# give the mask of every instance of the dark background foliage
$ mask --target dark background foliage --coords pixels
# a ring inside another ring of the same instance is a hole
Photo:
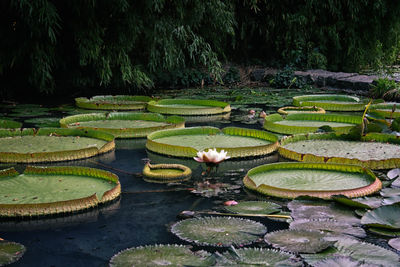
[[[204,1],[188,0],[179,1],[157,0],[71,0],[67,1],[45,0],[0,0],[1,19],[0,62],[0,96],[4,99],[13,97],[35,95],[71,96],[100,94],[135,93],[150,93],[150,89],[156,86],[188,86],[202,82],[223,82],[225,75],[220,62],[232,62],[240,64],[254,64],[281,67],[290,64],[298,68],[325,68],[336,71],[357,71],[361,68],[378,68],[393,63],[399,55],[400,11],[400,2],[387,0],[329,0],[325,1],[309,0],[296,1],[254,0],[238,1],[208,0]],[[224,80],[231,80],[230,76]]]

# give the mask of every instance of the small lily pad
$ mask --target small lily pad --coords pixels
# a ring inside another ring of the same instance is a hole
[[[304,219],[296,220],[290,223],[289,229],[300,230],[319,230],[331,235],[338,235],[345,234],[363,238],[367,236],[365,232],[361,227],[354,226],[350,224],[340,221],[329,219],[318,219],[314,220]]]
[[[26,250],[25,246],[21,244],[13,242],[2,240],[0,242],[0,266],[2,266],[10,264],[17,261],[18,260],[22,257]]]
[[[112,257],[109,264],[111,267],[132,266],[138,267],[159,266],[210,266],[214,264],[214,258],[208,253],[204,251],[200,251],[192,252],[189,246],[175,245],[150,245],[152,246],[136,247],[127,249],[120,252]]]
[[[277,204],[272,202],[260,201],[242,201],[244,202],[239,202],[237,205],[227,206],[224,208],[231,212],[237,213],[252,214],[270,214],[275,213],[280,211],[281,206]]]
[[[343,195],[337,195],[332,197],[332,199],[338,202],[351,207],[369,209],[377,208],[377,207],[381,206],[382,202],[382,198],[378,197],[365,197],[353,198],[351,199]]]
[[[361,221],[362,224],[370,226],[390,229],[399,230],[400,228],[400,206],[396,205],[386,205],[388,206],[383,206],[366,213],[362,218]]]
[[[387,177],[390,179],[394,179],[399,177],[400,175],[400,169],[398,168],[394,168],[396,169],[393,169],[389,171],[388,170]]]
[[[269,244],[276,248],[286,251],[300,253],[316,253],[325,249],[331,246],[335,242],[325,239],[326,234],[320,231],[312,230],[282,230],[272,232],[265,235],[264,240]]]
[[[46,127],[58,127],[60,126],[59,122],[60,118],[56,117],[51,117],[47,118],[33,118],[24,120],[24,124],[25,123],[33,124],[35,127],[41,128]]]
[[[166,183],[180,181],[184,181],[190,179],[192,173],[191,169],[183,165],[179,164],[157,164],[153,165],[147,162],[143,170],[143,175],[145,176],[145,180],[150,182],[161,183]]]
[[[263,235],[264,235],[267,229],[263,224],[250,220],[231,217],[204,217],[202,218],[194,218],[176,222],[171,228],[171,232],[173,233],[183,240],[194,243],[198,245],[207,246],[228,247],[232,245],[236,246],[247,245],[254,242]]]
[[[370,232],[377,235],[389,237],[400,237],[400,231],[393,230],[384,228],[381,228],[369,227],[368,230]]]
[[[313,264],[313,267],[380,267],[381,265],[372,264],[361,261],[356,260],[349,256],[335,256],[337,257],[330,258],[320,261],[317,262]]]

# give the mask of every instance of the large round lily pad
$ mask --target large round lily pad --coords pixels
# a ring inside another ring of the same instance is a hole
[[[75,102],[78,107],[86,109],[114,110],[132,110],[145,109],[147,103],[153,99],[147,96],[123,95],[114,95],[116,96],[108,95],[104,95],[102,96],[94,96],[90,98],[83,97],[75,98]]]
[[[66,117],[60,120],[61,127],[66,128],[88,129],[105,131],[112,134],[117,138],[130,138],[145,137],[150,133],[155,131],[164,129],[181,128],[185,127],[185,121],[183,118],[175,116],[165,117],[159,114],[149,113],[119,112],[112,112],[110,113],[96,113],[76,115]]]
[[[0,162],[13,163],[21,162],[22,163],[45,162],[72,160],[90,157],[110,151],[115,148],[114,136],[108,133],[97,131],[77,129],[41,128],[37,130],[32,128],[13,130],[0,129]]]
[[[281,141],[281,145],[278,151],[281,156],[297,161],[329,163],[335,163],[354,164],[373,169],[388,169],[395,168],[400,166],[400,139],[395,136],[387,134],[370,133],[365,136],[359,141],[350,141],[335,133],[328,133],[324,134],[317,134],[297,135],[284,138]]]
[[[315,253],[325,249],[332,245],[335,241],[330,241],[326,239],[326,234],[320,231],[314,230],[283,230],[271,232],[265,235],[264,240],[269,244],[276,248],[279,248],[285,251],[293,252],[298,253],[300,252],[305,253]]]
[[[189,128],[157,131],[148,135],[146,146],[149,150],[157,153],[181,157],[195,157],[198,151],[203,151],[216,147],[218,151],[225,150],[230,158],[235,158],[264,155],[268,154],[276,150],[278,145],[278,138],[274,135],[263,131],[243,128],[229,127],[222,129],[211,127],[193,127]]]
[[[194,243],[198,245],[223,247],[247,245],[254,242],[266,233],[267,229],[263,224],[250,220],[231,217],[205,217],[201,218],[195,218],[183,220],[176,223],[171,227],[171,231],[180,238],[186,241]]]
[[[189,246],[175,245],[150,245],[152,246],[137,247],[126,249],[113,256],[110,261],[110,267],[114,267],[133,266],[137,267],[176,266],[176,267],[183,266],[211,266],[214,264],[214,260],[210,255],[210,254],[204,251],[200,251],[192,252]]]
[[[285,115],[297,113],[317,113],[324,114],[326,113],[324,109],[319,107],[307,107],[309,106],[299,107],[288,106],[280,108],[276,111],[280,114]]]
[[[263,165],[249,170],[243,181],[245,186],[262,194],[285,198],[294,198],[300,196],[310,196],[324,198],[329,198],[333,195],[342,194],[351,197],[356,197],[371,194],[381,189],[381,182],[370,170],[353,165],[330,164],[285,162],[286,163],[276,163]]]
[[[11,129],[16,128],[20,128],[22,127],[22,123],[20,122],[9,120],[4,119],[0,119],[0,128],[9,128]]]
[[[364,110],[367,103],[361,100],[357,97],[345,95],[334,95],[323,94],[319,95],[307,95],[297,96],[293,97],[293,106],[317,106],[329,111],[360,111]]]
[[[0,266],[3,266],[8,265],[17,261],[23,256],[26,250],[25,246],[21,244],[0,239]]]
[[[324,126],[328,126],[332,128],[335,132],[341,133],[345,133],[350,131],[354,127],[362,123],[362,117],[360,116],[341,115],[331,114],[314,114],[305,113],[301,114],[289,114],[284,118],[279,114],[273,114],[265,117],[264,128],[269,131],[285,134],[294,134],[316,132],[320,127]]]
[[[382,103],[370,105],[369,110],[381,115],[387,118],[396,118],[400,117],[400,103],[392,103],[388,102],[390,103]]]
[[[121,190],[118,178],[115,174],[102,170],[84,167],[40,167],[28,166],[22,175],[13,168],[6,169],[0,171],[0,217],[7,217],[39,216],[44,215],[74,212],[94,207],[101,203],[103,203],[113,200],[119,196]]]
[[[262,201],[242,201],[235,205],[227,206],[226,205],[225,209],[231,212],[237,213],[250,214],[269,214],[276,213],[280,211],[281,211],[281,206],[278,204],[272,202]]]
[[[152,112],[164,114],[187,115],[209,115],[230,112],[231,108],[229,104],[224,102],[212,100],[186,99],[165,99],[157,101],[150,101],[146,109]]]

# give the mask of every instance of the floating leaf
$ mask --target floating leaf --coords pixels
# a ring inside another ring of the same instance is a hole
[[[79,98],[75,98],[75,102],[78,107],[86,109],[114,110],[131,110],[144,109],[149,101],[153,98],[146,96],[122,95],[114,95],[116,96],[108,95],[103,96],[94,96],[90,98],[81,97]]]
[[[293,198],[301,196],[310,196],[328,199],[333,195],[343,194],[349,197],[353,197],[362,196],[376,192],[381,188],[381,183],[371,171],[359,166],[338,164],[307,163],[289,162],[282,162],[263,165],[249,170],[243,181],[246,187],[259,193],[284,198]]]
[[[312,266],[315,267],[380,267],[381,265],[372,264],[363,262],[364,261],[358,261],[349,256],[338,256],[330,258],[314,263]]]
[[[0,242],[0,266],[2,266],[10,264],[19,260],[24,254],[26,250],[25,246],[21,244],[13,242],[2,240]]]
[[[187,219],[176,223],[171,227],[171,231],[180,238],[186,241],[194,243],[198,245],[223,247],[247,245],[254,242],[263,235],[264,235],[267,230],[265,226],[260,223],[250,220],[231,217],[205,217],[201,218],[197,218]]]
[[[143,170],[143,175],[145,176],[145,180],[150,182],[163,183],[168,183],[174,181],[174,182],[178,181],[182,181],[190,179],[192,173],[191,169],[183,165],[179,164],[153,164],[147,163]]]
[[[332,197],[332,199],[338,202],[351,207],[369,209],[376,208],[382,205],[382,201],[383,199],[379,197],[367,197],[353,198],[351,199],[345,196],[341,195],[337,195]]]
[[[277,204],[272,202],[260,201],[242,201],[238,203],[239,204],[224,207],[228,210],[228,211],[236,213],[253,214],[270,214],[275,213],[280,211],[281,206]]]
[[[150,245],[152,246],[136,247],[127,249],[120,252],[111,258],[109,265],[113,267],[132,266],[138,267],[159,266],[210,266],[214,264],[215,259],[208,253],[204,251],[200,251],[192,252],[189,246],[175,245]]]
[[[307,95],[297,96],[293,97],[293,105],[298,106],[315,106],[320,107],[328,111],[360,111],[364,110],[367,103],[362,101],[357,97],[345,95],[340,95],[317,94],[313,95]]]
[[[212,100],[190,99],[164,99],[157,101],[150,101],[147,106],[147,110],[152,112],[164,114],[187,115],[208,115],[224,113],[230,112],[231,108],[229,104],[224,102]]]
[[[325,240],[326,234],[320,231],[310,230],[282,230],[272,232],[265,235],[264,240],[269,244],[276,248],[279,248],[285,251],[300,253],[315,253],[323,250],[327,248],[332,245],[334,241]]]
[[[307,219],[302,219],[298,220],[291,221],[289,228],[296,230],[317,230],[322,231],[328,234],[334,235],[338,235],[342,234],[351,235],[357,237],[366,237],[365,231],[361,227],[357,227],[347,223],[330,219],[315,219],[311,220]]]
[[[374,234],[383,236],[392,237],[396,237],[400,236],[400,231],[390,230],[392,229],[380,228],[370,227],[369,226],[368,231]]]
[[[309,200],[294,200],[288,203],[288,207],[291,211],[291,215],[294,220],[303,219],[332,219],[354,225],[360,223],[360,219],[355,216],[354,212],[346,207],[333,202]]]
[[[362,217],[361,222],[362,224],[374,227],[378,227],[391,229],[398,230],[400,229],[400,206],[396,205],[386,205],[388,206],[383,206],[368,212]]]
[[[396,169],[393,169],[387,172],[387,177],[390,179],[394,179],[399,177],[400,175],[400,169],[398,168],[394,168]]]
[[[302,266],[302,262],[294,259],[294,255],[281,251],[272,249],[252,248],[245,248],[237,249],[231,248],[230,250],[224,253],[222,258],[218,259],[217,266],[256,266],[284,266],[288,267],[295,266]]]
[[[38,128],[49,127],[59,127],[60,124],[59,123],[60,118],[56,117],[52,117],[48,118],[47,117],[45,118],[33,118],[24,120],[24,123],[34,124],[33,125]]]
[[[345,237],[339,237],[334,245],[334,248],[330,248],[326,250],[321,253],[315,254],[301,254],[307,263],[313,266],[316,263],[322,260],[333,258],[340,256],[349,256],[355,259],[355,260],[364,261],[365,263],[374,264],[381,266],[390,267],[399,267],[399,256],[395,253],[389,250],[383,248],[379,246],[374,245],[370,243],[361,242],[356,239]]]
[[[389,245],[399,251],[400,251],[400,238],[392,238],[394,239],[390,239],[388,242]]]

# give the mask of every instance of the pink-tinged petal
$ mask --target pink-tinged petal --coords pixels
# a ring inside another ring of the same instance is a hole
[[[223,203],[225,204],[223,205],[228,206],[236,205],[239,203],[234,200],[230,200]]]
[[[205,161],[201,158],[197,157],[193,157],[194,160],[198,162],[203,162]]]

